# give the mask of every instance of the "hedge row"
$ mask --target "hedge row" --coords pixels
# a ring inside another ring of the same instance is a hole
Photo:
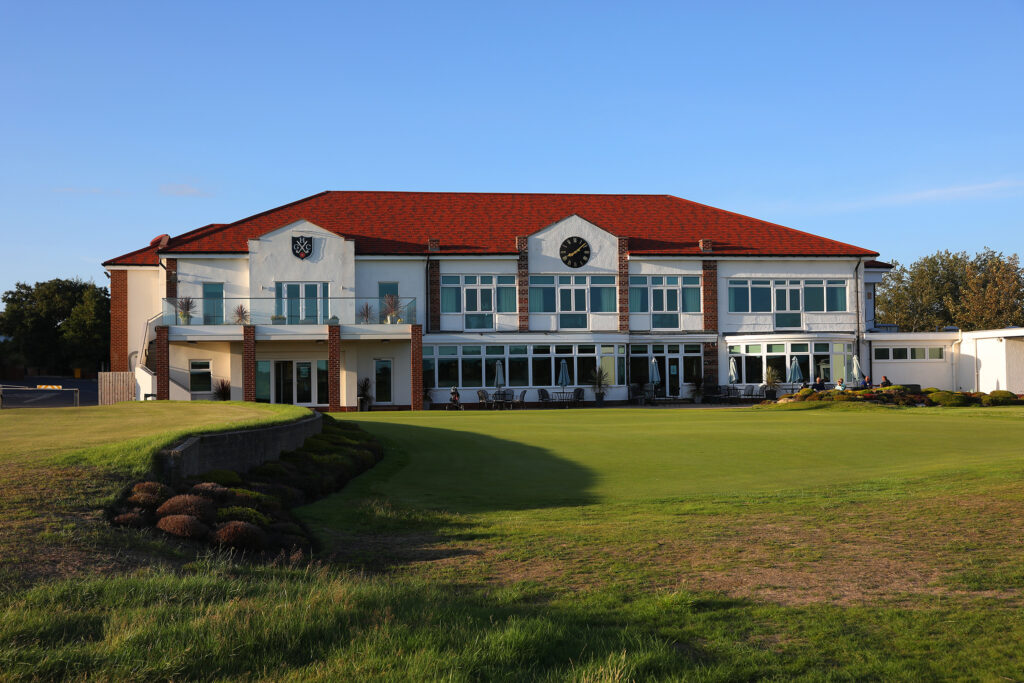
[[[844,391],[833,390],[817,392],[807,387],[794,394],[785,394],[778,399],[783,403],[809,401],[864,402],[884,405],[915,406],[929,407],[934,406],[953,407],[978,406],[1024,405],[1024,396],[1020,396],[1008,391],[997,390],[987,394],[982,392],[956,392],[942,391],[935,388],[926,388],[918,392],[901,385],[894,385],[889,387]]]
[[[245,474],[227,470],[212,470],[196,477],[176,489],[157,481],[139,482],[125,493],[110,512],[113,524],[138,528],[155,527],[172,536],[251,551],[309,550],[313,540],[288,510],[339,490],[353,478],[375,465],[383,455],[382,448],[371,436],[352,423],[325,420],[322,433],[306,440],[299,450],[282,453],[279,460],[269,461]]]

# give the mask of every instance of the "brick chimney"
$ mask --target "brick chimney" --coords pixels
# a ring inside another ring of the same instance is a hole
[[[440,252],[440,243],[439,239],[433,238],[428,238],[428,252]]]
[[[712,252],[713,249],[712,240],[705,238],[699,240],[699,247],[701,252],[706,253]]]

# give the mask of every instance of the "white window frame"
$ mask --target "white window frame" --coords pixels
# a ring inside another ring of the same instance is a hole
[[[189,390],[190,394],[206,394],[213,393],[215,389],[212,371],[212,359],[189,359]],[[195,375],[207,374],[210,378],[210,388],[206,390],[199,390],[193,389],[192,382]],[[193,365],[197,363],[205,363],[207,368],[197,370]]]

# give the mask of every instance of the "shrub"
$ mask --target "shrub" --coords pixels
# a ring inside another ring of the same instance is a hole
[[[267,510],[276,510],[280,509],[281,505],[279,500],[273,496],[248,489],[242,488],[231,488],[232,502],[239,506],[254,508],[261,508]]]
[[[212,536],[212,540],[219,544],[241,549],[259,550],[266,546],[266,534],[256,525],[243,521],[229,521],[217,527]]]
[[[270,531],[281,535],[304,536],[304,532],[299,525],[291,522],[275,522],[269,525]]]
[[[217,515],[215,505],[210,499],[195,495],[185,494],[172,497],[157,509],[157,516],[161,518],[169,516],[175,516],[186,515],[195,517],[207,524],[212,524],[216,519]]]
[[[211,482],[219,484],[226,487],[240,486],[242,483],[242,479],[238,473],[230,470],[217,469],[206,472],[198,476],[196,480],[202,482]]]
[[[856,397],[851,394],[843,392],[838,392],[829,398],[835,402],[848,402],[855,401]]]
[[[114,516],[113,522],[115,525],[136,528],[142,528],[148,525],[145,515],[140,511],[131,511]]]
[[[272,481],[276,479],[282,479],[289,476],[294,472],[294,468],[282,462],[276,460],[267,462],[255,468],[249,473],[251,477]]]
[[[929,388],[924,388],[921,393],[925,394],[929,394],[934,393],[940,391],[938,388],[932,387],[927,387]]]
[[[146,481],[135,484],[132,489],[132,492],[138,494],[146,494],[158,497],[162,500],[170,498],[174,493],[173,489],[162,483],[154,481]]]
[[[989,396],[993,398],[1005,399],[1009,399],[1014,400],[1018,398],[1017,395],[1012,392],[1004,390],[996,390],[989,393]]]
[[[155,509],[165,502],[166,498],[149,493],[141,492],[136,492],[129,496],[124,502],[131,506],[135,506],[151,510]]]
[[[945,391],[938,391],[930,394],[928,398],[937,405],[945,407],[963,407],[971,404],[971,398],[964,394]]]
[[[994,392],[982,399],[982,405],[986,407],[990,407],[1010,405],[1014,405],[1022,403],[1017,397],[1009,398],[1002,396],[996,396],[996,392]],[[1009,392],[997,392],[1000,393],[1011,393]]]
[[[161,530],[169,534],[183,538],[196,539],[201,539],[206,537],[209,533],[209,528],[195,516],[180,514],[166,516],[157,521],[157,527]]]
[[[231,495],[230,489],[214,482],[202,482],[192,487],[190,491],[191,494],[205,497],[219,503],[226,501]]]
[[[217,510],[218,521],[222,522],[233,521],[244,521],[264,527],[270,525],[271,521],[267,516],[252,508],[240,506],[228,506]]]
[[[231,401],[231,389],[232,389],[230,381],[223,379],[219,379],[214,388],[214,393],[217,399],[223,401]]]

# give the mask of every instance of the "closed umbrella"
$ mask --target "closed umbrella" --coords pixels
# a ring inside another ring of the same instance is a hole
[[[729,360],[729,372],[728,379],[730,384],[735,384],[739,382],[739,374],[737,366],[735,357],[731,357]]]
[[[650,382],[655,385],[659,385],[661,382],[660,370],[655,358],[652,356],[650,363]]]
[[[571,382],[566,359],[562,359],[561,362],[557,384],[562,388],[563,392]]]
[[[789,368],[788,381],[790,383],[800,383],[804,380],[800,366],[796,357],[793,357]]]
[[[862,384],[864,377],[858,357],[855,353],[852,358],[852,368],[851,379],[854,385],[858,385]]]
[[[504,387],[506,382],[505,381],[503,361],[499,360],[496,363],[495,372],[495,376],[494,385],[496,389],[500,389]]]

